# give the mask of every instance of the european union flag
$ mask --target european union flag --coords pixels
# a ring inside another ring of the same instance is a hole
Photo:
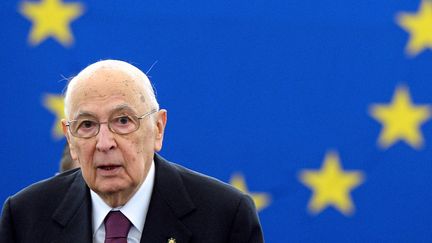
[[[30,184],[56,174],[65,141],[58,123],[63,116],[63,90],[68,80],[89,64],[102,59],[118,59],[130,62],[147,73],[155,87],[160,106],[168,110],[168,122],[162,155],[185,166],[220,179],[251,195],[257,207],[267,242],[432,242],[432,125],[432,0],[398,1],[303,1],[299,0],[251,1],[167,1],[111,0],[99,1],[77,0],[18,0],[0,2],[0,64],[2,79],[0,83],[2,110],[0,156],[2,167],[0,201]]]

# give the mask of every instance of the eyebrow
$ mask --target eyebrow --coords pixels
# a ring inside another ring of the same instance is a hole
[[[74,121],[75,120],[81,117],[90,117],[88,116],[92,117],[96,117],[94,114],[94,113],[86,111],[81,111],[74,117]]]
[[[135,113],[136,113],[135,110],[128,105],[126,104],[122,104],[118,105],[113,109],[109,112],[111,113],[115,113],[116,112],[125,110],[134,112]]]
[[[122,111],[130,111],[134,113],[136,113],[133,108],[126,104],[121,104],[114,107],[114,108],[110,110],[110,114],[111,114]],[[97,117],[94,112],[87,111],[83,110],[85,111],[79,111],[79,113],[75,116],[75,120],[81,117],[92,117],[96,118]]]

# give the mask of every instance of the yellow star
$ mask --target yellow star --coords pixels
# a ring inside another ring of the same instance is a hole
[[[354,212],[354,206],[351,199],[350,192],[353,189],[363,182],[363,174],[360,172],[346,172],[341,169],[338,154],[335,152],[328,152],[325,157],[321,170],[316,171],[314,170],[303,170],[300,174],[300,179],[303,184],[313,190],[313,194],[308,206],[310,212],[314,214],[319,213],[327,207],[332,206],[339,210],[342,214],[349,215]]]
[[[416,55],[422,51],[427,48],[432,48],[432,2],[430,1],[424,0],[421,5],[420,8],[416,14],[410,14],[405,12],[398,14],[397,19],[398,24],[410,34],[410,38],[406,48],[407,53],[412,56]]]
[[[259,212],[270,204],[270,196],[266,193],[253,193],[249,192],[244,178],[241,174],[235,174],[231,177],[230,182],[230,184],[239,190],[251,196],[255,204],[257,211]]]
[[[39,2],[23,2],[20,6],[20,13],[30,20],[33,24],[29,37],[29,42],[33,45],[37,45],[49,37],[53,37],[58,41],[65,46],[70,46],[73,42],[73,37],[69,26],[70,22],[82,15],[83,11],[83,6],[78,3],[64,3],[60,0],[42,0]]]
[[[371,116],[377,120],[383,125],[378,142],[382,148],[387,148],[400,140],[404,141],[408,144],[417,149],[419,149],[423,144],[423,138],[419,126],[431,117],[431,112],[429,106],[424,105],[422,106],[416,106],[412,103],[408,89],[406,87],[400,86],[396,90],[391,104],[387,105],[378,104],[372,105],[370,112]]]
[[[58,139],[63,137],[63,133],[61,123],[61,119],[64,118],[64,97],[61,95],[57,95],[49,94],[44,96],[44,106],[53,113],[56,117],[55,121],[53,125],[52,132],[53,136]]]

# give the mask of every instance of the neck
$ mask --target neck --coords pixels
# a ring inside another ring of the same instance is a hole
[[[136,192],[138,190],[135,190],[131,192],[118,192],[110,194],[98,194],[106,204],[113,208],[118,208],[116,207],[124,206],[133,196]]]

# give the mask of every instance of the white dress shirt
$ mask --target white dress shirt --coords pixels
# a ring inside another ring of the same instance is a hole
[[[107,214],[111,211],[121,211],[129,220],[132,224],[131,229],[129,230],[127,242],[130,243],[139,243],[142,235],[153,188],[155,174],[154,161],[152,161],[147,177],[138,190],[128,202],[123,206],[116,208],[112,208],[104,202],[100,196],[90,189],[92,204],[92,216],[93,238],[93,243],[104,243],[105,239],[105,227],[103,222]]]

